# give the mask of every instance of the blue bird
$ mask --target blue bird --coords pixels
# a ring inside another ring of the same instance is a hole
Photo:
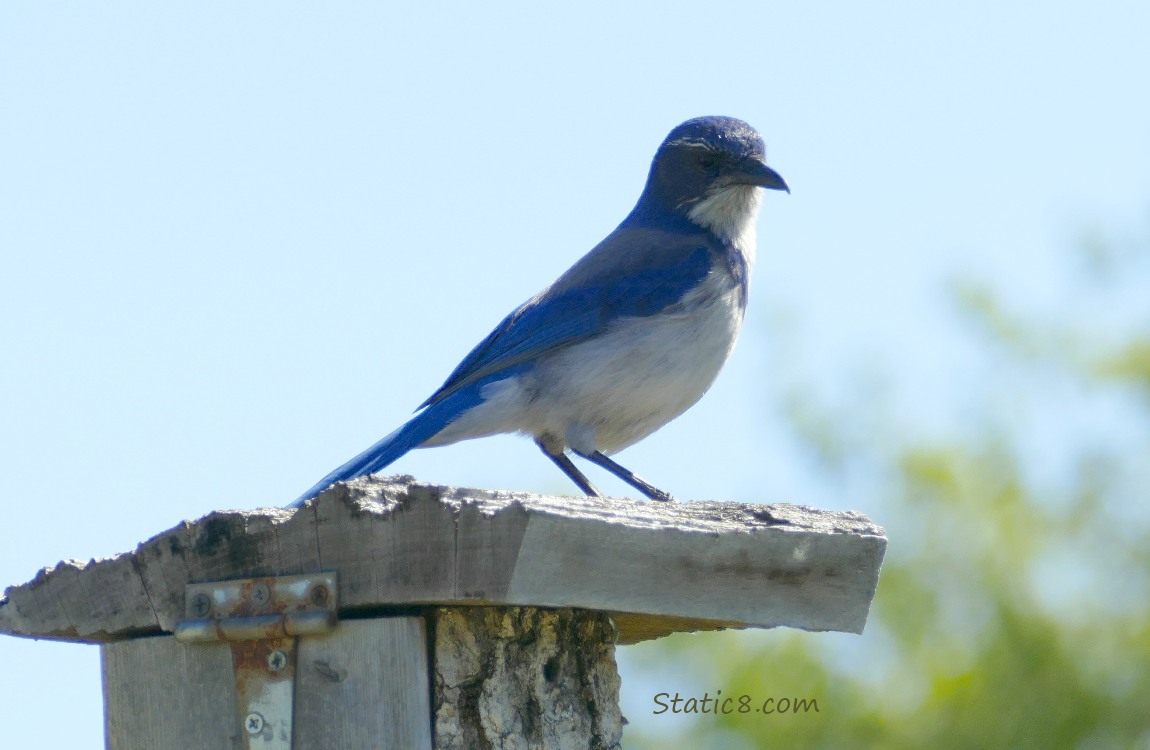
[[[323,478],[296,501],[298,505],[336,482],[381,471],[412,449],[446,445],[467,439],[517,432],[529,437],[586,495],[600,495],[572,460],[568,451],[601,466],[649,498],[666,501],[673,498],[607,457],[650,435],[697,402],[714,381],[733,348],[744,317],[750,269],[755,255],[755,224],[760,198],[758,188],[790,191],[782,177],[764,163],[764,140],[750,125],[738,119],[714,116],[691,119],[672,130],[656,151],[644,189],[634,209],[613,232],[548,287],[513,311],[468,355],[407,423]]]

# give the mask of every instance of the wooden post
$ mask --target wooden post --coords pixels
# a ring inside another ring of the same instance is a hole
[[[0,597],[0,633],[102,644],[107,746],[113,750],[163,747],[178,750],[240,748],[619,748],[622,730],[614,647],[681,631],[777,626],[862,632],[887,543],[882,530],[860,514],[827,512],[803,506],[555,497],[423,485],[409,477],[367,478],[335,486],[301,508],[218,512],[161,533],[132,552],[86,563],[62,562]]]

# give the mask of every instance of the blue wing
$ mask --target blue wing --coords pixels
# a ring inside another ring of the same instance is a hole
[[[557,348],[568,346],[600,335],[618,318],[653,316],[676,303],[707,276],[724,250],[709,233],[672,231],[623,225],[587,254],[550,287],[515,310],[468,354],[444,384],[419,407],[431,406],[473,382]]]
[[[477,380],[469,386],[458,389],[432,406],[414,417],[407,423],[344,464],[332,471],[297,499],[291,506],[298,506],[338,481],[343,481],[380,471],[411,450],[432,437],[463,412],[482,402],[482,387],[487,384]]]

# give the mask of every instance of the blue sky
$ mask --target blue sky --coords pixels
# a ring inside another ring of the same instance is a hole
[[[377,3],[199,3],[194,6],[109,2],[100,4],[10,3],[0,13],[0,269],[0,491],[5,499],[0,585],[28,580],[44,563],[123,552],[158,531],[214,509],[284,504],[333,467],[399,425],[506,312],[549,282],[619,223],[638,196],[653,150],[669,129],[690,116],[727,113],[756,125],[793,194],[765,196],[748,318],[739,348],[711,392],[690,413],[619,457],[630,468],[683,499],[806,502],[852,508],[851,498],[824,497],[773,416],[768,395],[780,351],[771,320],[788,319],[809,368],[826,376],[826,388],[861,358],[895,373],[898,399],[928,427],[955,420],[955,399],[975,369],[945,297],[946,279],[958,271],[997,281],[1020,303],[1048,304],[1065,271],[1050,254],[1092,228],[1143,224],[1150,201],[1150,104],[1146,92],[1150,11],[1142,3],[730,3],[708,11],[682,3],[495,4],[393,8]],[[13,746],[96,746],[101,732],[98,650],[0,638],[0,723]],[[412,453],[393,468],[436,483],[570,493],[566,480],[526,442],[509,436]],[[592,471],[606,491],[625,489]]]

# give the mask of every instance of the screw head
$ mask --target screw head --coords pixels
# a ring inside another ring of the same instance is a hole
[[[271,591],[269,586],[265,583],[260,582],[254,584],[251,589],[250,596],[251,602],[257,605],[262,605],[268,603],[271,598]]]
[[[321,584],[315,586],[310,593],[310,598],[313,605],[321,607],[327,604],[329,597],[329,592],[326,586]]]
[[[288,658],[285,652],[277,649],[272,651],[267,658],[268,667],[274,672],[282,671],[288,665]]]
[[[190,603],[190,610],[193,615],[197,617],[205,617],[211,612],[212,604],[211,598],[206,594],[201,592],[194,595]]]
[[[245,720],[245,726],[246,730],[249,735],[256,735],[261,733],[265,725],[265,721],[261,714],[257,712],[253,712],[248,714]]]

